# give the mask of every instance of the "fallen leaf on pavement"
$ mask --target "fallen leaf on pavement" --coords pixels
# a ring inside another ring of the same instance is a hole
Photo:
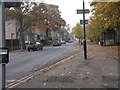
[[[85,80],[90,79],[92,77],[88,76],[86,76],[81,79]]]
[[[110,75],[113,75],[113,73],[110,73]]]
[[[93,85],[93,83],[89,83],[92,85]]]
[[[105,83],[102,84],[105,86],[107,86],[107,84]]]
[[[82,76],[82,74],[79,75]]]
[[[88,74],[91,72],[86,72]]]
[[[44,86],[48,84],[46,83],[43,84]]]
[[[62,85],[59,85],[59,87],[62,87]]]
[[[107,83],[101,82],[103,83],[99,82],[97,83],[104,86],[107,86]]]
[[[71,72],[68,73],[71,74]]]

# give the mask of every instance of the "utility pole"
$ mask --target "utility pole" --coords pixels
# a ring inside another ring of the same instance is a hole
[[[84,59],[87,59],[87,53],[86,40],[86,36],[85,23],[85,7],[84,0],[83,1],[83,20],[84,24],[83,22],[84,34]]]
[[[4,17],[4,3],[0,0],[0,45],[1,49],[3,47],[5,47],[5,23],[4,20],[5,22]],[[0,89],[4,90],[5,88],[5,64],[0,64]]]

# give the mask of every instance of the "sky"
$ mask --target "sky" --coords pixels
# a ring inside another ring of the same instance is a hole
[[[66,24],[70,24],[71,27],[75,26],[78,21],[79,24],[80,20],[84,19],[83,18],[83,15],[81,14],[77,14],[76,11],[78,9],[83,9],[83,0],[44,0],[44,3],[52,4],[60,6],[59,7],[59,9],[61,13],[61,17],[68,23]],[[91,1],[89,0],[85,0],[85,9],[91,9],[91,8],[88,1]],[[87,19],[91,16],[91,12],[90,14],[86,14],[86,19]]]
[[[61,11],[61,17],[65,20],[67,24],[69,24],[71,28],[75,26],[77,24],[75,23],[80,23],[80,20],[83,20],[83,15],[81,14],[77,14],[76,11],[78,9],[83,9],[83,0],[33,0],[36,1],[43,1],[44,3],[58,5],[59,7],[60,13]],[[88,3],[92,0],[84,0],[85,2],[85,9],[90,9],[91,11],[90,3]],[[88,18],[93,14],[89,13],[91,14],[87,14],[85,15],[86,19],[90,19]]]

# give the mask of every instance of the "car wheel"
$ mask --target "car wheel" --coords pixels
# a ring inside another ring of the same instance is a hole
[[[35,51],[38,51],[38,48],[36,48]]]
[[[37,48],[37,51],[39,51],[39,48]]]
[[[33,51],[37,51],[37,48],[34,48]]]
[[[43,50],[43,48],[40,49]]]

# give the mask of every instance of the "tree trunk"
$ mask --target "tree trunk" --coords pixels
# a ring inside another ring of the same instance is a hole
[[[46,29],[46,37],[47,45],[49,40],[48,37],[48,29]]]
[[[20,32],[20,42],[21,50],[25,49],[25,43],[24,36],[23,32]]]
[[[79,44],[81,40],[79,38]]]
[[[34,42],[34,35],[30,29],[30,43]]]

